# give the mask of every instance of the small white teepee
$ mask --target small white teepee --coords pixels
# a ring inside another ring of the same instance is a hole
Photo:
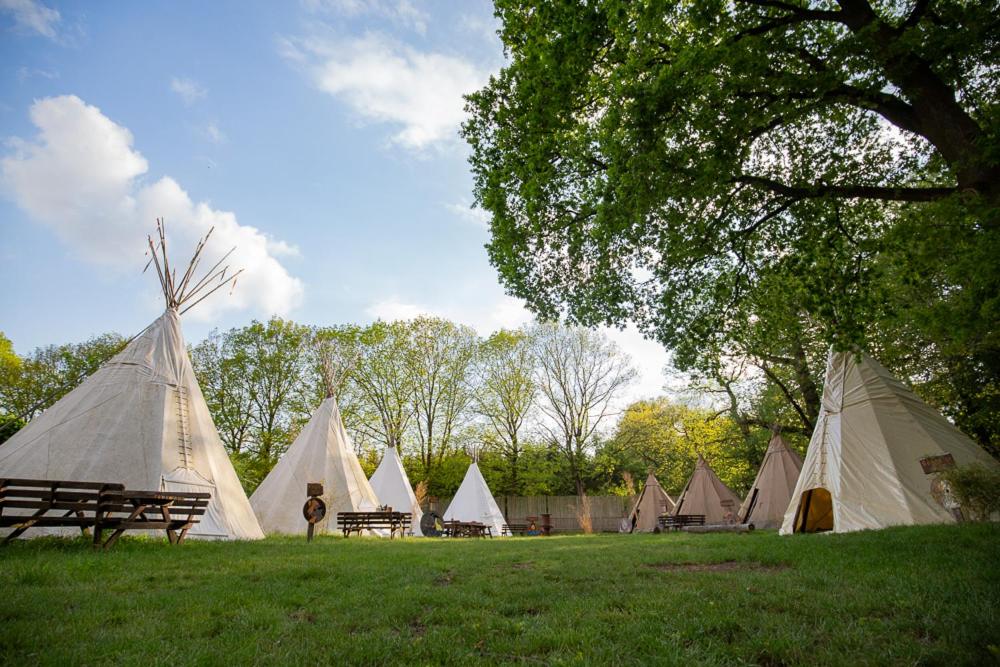
[[[301,511],[306,499],[306,484],[313,482],[322,483],[324,490],[323,500],[327,509],[326,517],[316,525],[316,532],[335,532],[337,512],[373,510],[378,506],[377,498],[362,470],[350,438],[343,425],[336,400],[331,396],[323,401],[296,439],[252,495],[250,503],[265,533],[305,534],[308,525]]]
[[[756,528],[767,529],[776,529],[780,527],[802,467],[802,458],[787,446],[780,434],[775,433],[772,437],[757,475],[739,511],[739,519],[741,523],[752,523]]]
[[[955,522],[951,512],[934,499],[931,488],[935,476],[925,474],[920,459],[950,454],[957,466],[977,464],[995,468],[999,463],[867,355],[830,351],[820,412],[803,465],[779,533],[828,531],[845,532],[899,525]]]
[[[709,466],[703,457],[699,454],[694,472],[676,502],[672,514],[704,515],[707,524],[716,524],[735,521],[740,502],[740,498],[724,484]]]
[[[662,488],[652,471],[650,471],[642,491],[636,500],[627,521],[627,532],[652,532],[659,526],[659,516],[669,513],[674,507],[674,502]]]
[[[215,427],[191,365],[181,331],[179,315],[213,291],[232,282],[236,275],[226,278],[227,268],[217,270],[224,258],[199,281],[192,279],[201,252],[211,232],[200,243],[186,272],[179,282],[167,263],[165,234],[158,220],[159,243],[149,242],[166,301],[167,311],[128,344],[125,349],[0,446],[0,477],[122,483],[131,489],[210,492],[211,498],[205,516],[187,533],[192,538],[259,539],[264,537]],[[38,533],[72,534],[59,528]]]
[[[395,511],[412,513],[411,521],[412,531],[415,536],[421,536],[420,523],[422,512],[408,478],[397,450],[394,446],[386,446],[382,460],[369,481],[372,488],[380,504],[390,506]]]
[[[492,534],[499,537],[502,533],[502,528],[506,521],[479,469],[477,461],[473,460],[460,486],[443,517],[445,521],[479,522],[491,527]]]

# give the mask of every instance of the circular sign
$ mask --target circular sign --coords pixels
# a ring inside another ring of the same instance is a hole
[[[327,508],[325,502],[320,498],[312,497],[307,500],[303,507],[303,515],[307,522],[311,524],[315,524],[319,522],[325,517]]]
[[[421,532],[424,536],[433,537],[441,535],[443,527],[442,521],[439,515],[434,512],[428,512],[423,514],[420,523]]]

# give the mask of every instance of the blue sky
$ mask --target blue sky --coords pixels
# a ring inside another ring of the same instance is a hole
[[[482,85],[504,62],[490,2],[475,0],[309,0],[297,3],[249,2],[95,3],[0,0],[0,281],[0,328],[22,353],[42,344],[76,341],[106,331],[134,334],[163,309],[153,276],[139,274],[145,262],[143,241],[162,215],[177,258],[183,258],[200,235],[213,225],[216,252],[237,245],[234,264],[246,270],[232,295],[219,294],[184,317],[187,340],[198,341],[213,327],[228,328],[276,314],[317,325],[436,314],[469,324],[484,333],[531,319],[518,301],[504,295],[482,246],[488,239],[486,214],[472,210],[466,146],[456,134],[463,115],[461,95]],[[657,394],[666,354],[633,331],[610,332],[640,367],[641,378],[631,395]]]

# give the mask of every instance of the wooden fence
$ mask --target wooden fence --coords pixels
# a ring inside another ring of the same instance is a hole
[[[577,496],[495,496],[495,500],[509,523],[524,523],[527,516],[540,517],[541,514],[550,514],[554,532],[579,532],[580,528],[577,511],[579,500]],[[631,508],[634,498],[619,496],[588,496],[590,504],[592,525],[595,532],[617,532],[622,519]],[[451,497],[431,498],[430,509],[443,515],[451,501]]]

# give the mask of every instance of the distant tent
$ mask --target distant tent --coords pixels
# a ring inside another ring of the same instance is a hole
[[[780,533],[828,531],[845,532],[899,525],[955,522],[953,514],[933,497],[934,476],[924,473],[921,459],[950,455],[956,466],[976,463],[996,468],[995,460],[917,396],[868,355],[831,351],[828,361],[821,408],[800,475],[784,517]]]
[[[780,527],[802,467],[802,458],[787,446],[780,434],[775,433],[772,437],[754,482],[739,511],[739,519],[741,523],[752,523],[757,528],[776,529]]]
[[[414,535],[421,535],[420,526],[422,512],[408,478],[397,450],[394,446],[387,446],[381,462],[370,479],[370,484],[380,504],[392,507],[394,511],[411,512],[412,516],[411,524]]]
[[[469,467],[465,476],[460,486],[443,517],[445,521],[456,520],[466,522],[478,522],[491,526],[493,536],[499,536],[502,532],[502,527],[506,522],[483,477],[475,459]]]
[[[378,500],[361,467],[350,439],[343,425],[336,399],[329,395],[319,406],[306,426],[253,494],[250,502],[265,533],[304,534],[308,526],[302,514],[302,507],[306,499],[306,484],[313,482],[322,483],[327,511],[325,518],[315,526],[318,532],[335,532],[338,512],[373,510],[379,505]]]
[[[661,515],[668,513],[674,508],[674,502],[662,488],[654,474],[650,471],[642,491],[634,503],[628,519],[628,532],[652,532],[658,525],[658,520]]]
[[[180,282],[167,263],[164,232],[158,220],[159,243],[148,240],[166,301],[166,311],[107,363],[0,446],[0,477],[122,483],[131,489],[212,493],[205,516],[187,533],[191,537],[227,539],[259,539],[264,537],[215,427],[191,365],[182,334],[179,315],[213,291],[232,282],[236,275],[225,276],[228,268],[217,270],[222,260],[198,282],[193,277],[199,256],[211,233],[202,240]]]
[[[677,500],[673,511],[673,515],[704,515],[707,524],[714,524],[736,521],[740,498],[724,484],[709,466],[703,457],[699,455],[695,470]]]

